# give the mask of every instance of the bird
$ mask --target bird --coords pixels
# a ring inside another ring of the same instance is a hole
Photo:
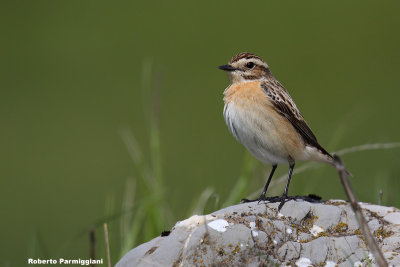
[[[282,208],[288,197],[288,190],[296,161],[315,161],[337,166],[338,160],[323,148],[318,142],[316,137],[303,117],[289,93],[284,87],[273,75],[267,63],[260,57],[252,53],[244,52],[236,55],[225,65],[217,67],[228,73],[230,84],[224,91],[224,104],[223,115],[228,128],[238,142],[244,145],[253,156],[265,164],[272,164],[272,169],[260,197],[254,201],[267,201],[266,194],[267,190],[278,164],[289,164],[289,171],[284,192],[280,199],[278,210]]]

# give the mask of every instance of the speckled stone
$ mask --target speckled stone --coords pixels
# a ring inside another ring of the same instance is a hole
[[[168,236],[158,237],[131,250],[117,263],[116,267],[135,266],[267,266],[282,265],[296,266],[296,262],[310,262],[314,265],[347,266],[359,261],[364,267],[370,259],[369,252],[359,229],[352,210],[348,203],[340,200],[333,200],[320,203],[309,203],[300,200],[296,201],[292,200],[287,202],[279,213],[277,209],[278,203],[246,203],[225,208],[209,215],[199,216],[195,215],[183,221],[177,223]],[[385,207],[365,203],[361,203],[364,215],[389,264],[395,266],[400,262],[400,224],[399,219],[400,209]]]

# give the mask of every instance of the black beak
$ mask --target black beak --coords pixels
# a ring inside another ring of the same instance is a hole
[[[231,66],[232,65],[226,64],[228,65],[224,65],[217,67],[222,70],[232,72],[230,71],[234,71],[237,69]]]

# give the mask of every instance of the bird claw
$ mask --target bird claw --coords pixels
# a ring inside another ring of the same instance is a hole
[[[260,197],[254,200],[244,199],[241,200],[241,203],[245,203],[254,202],[258,201],[258,205],[261,201],[265,202],[274,203],[280,202],[279,206],[278,207],[278,211],[280,211],[286,202],[290,200],[301,200],[306,201],[312,203],[318,203],[322,202],[322,198],[319,196],[312,194],[307,195],[309,196],[289,196],[285,195],[279,196],[265,197],[264,195],[260,195]]]
[[[287,199],[288,200],[290,199],[286,196],[282,196],[280,202],[279,207],[278,205],[278,210],[279,212],[285,203]]]
[[[258,198],[253,200],[247,199],[245,198],[241,200],[241,203],[245,203],[254,202],[258,201],[258,205],[261,201],[265,201],[264,202],[268,200],[265,196],[266,195],[262,195]]]
[[[258,204],[261,202],[268,202],[273,203],[280,202],[279,207],[278,205],[278,210],[279,212],[287,200],[290,200],[291,198],[287,196],[280,196],[282,197],[277,196],[271,197],[267,197],[264,195],[260,195],[260,197],[256,199],[252,200],[247,199],[243,199],[242,198],[241,203],[258,202]]]
[[[252,200],[247,199],[245,198],[241,200],[241,203],[257,202],[258,202],[258,205],[261,202],[269,202],[274,203],[280,201],[280,197],[279,196],[267,197],[266,196],[262,194],[259,198]]]

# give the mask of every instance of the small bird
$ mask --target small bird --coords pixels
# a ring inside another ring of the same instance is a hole
[[[263,163],[272,164],[272,169],[261,195],[256,201],[266,201],[266,192],[278,164],[289,164],[289,172],[284,192],[280,200],[279,211],[287,198],[288,190],[292,174],[296,161],[314,161],[326,163],[336,166],[337,160],[321,146],[286,89],[282,85],[272,74],[268,65],[257,55],[250,53],[240,53],[232,58],[227,65],[218,66],[222,70],[228,72],[231,84],[224,90],[224,109],[223,113],[226,124],[235,138],[246,147],[251,154]]]

